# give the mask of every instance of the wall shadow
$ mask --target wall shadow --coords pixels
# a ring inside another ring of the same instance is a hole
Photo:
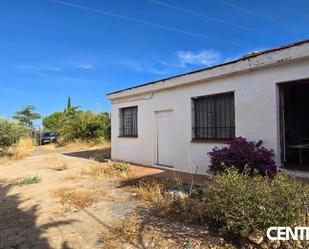
[[[0,249],[5,249],[12,248],[17,249],[21,248],[25,249],[29,248],[42,249],[47,249],[51,248],[48,242],[47,238],[44,237],[44,232],[48,229],[52,227],[58,227],[64,225],[69,225],[77,221],[75,220],[71,220],[51,222],[40,226],[36,226],[36,220],[38,216],[38,205],[34,205],[26,210],[22,210],[18,208],[22,201],[19,195],[9,195],[9,192],[12,187],[15,187],[11,184],[6,184],[0,183]],[[64,240],[62,248],[71,249]]]
[[[100,162],[105,162],[106,159],[110,159],[111,155],[111,151],[110,148],[105,148],[103,149],[88,150],[84,151],[70,152],[62,153],[63,155],[73,157],[81,158],[86,159],[91,159]]]

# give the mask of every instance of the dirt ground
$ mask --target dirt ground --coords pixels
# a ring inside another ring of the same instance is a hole
[[[85,159],[85,152],[80,154],[76,152],[66,154],[64,150],[41,150],[34,151],[33,155],[22,160],[8,165],[0,165],[1,174],[0,181],[0,248],[92,248],[96,248],[100,246],[98,235],[101,231],[109,227],[115,221],[129,214],[137,204],[137,200],[132,198],[131,194],[115,187],[115,183],[111,179],[107,179],[94,180],[86,176],[82,178],[81,174],[84,169],[95,161],[93,160]],[[59,199],[55,194],[56,190],[65,188],[100,189],[99,200],[89,207],[80,210],[70,209],[62,204]],[[19,179],[24,177],[38,175],[41,179],[41,183],[20,186],[13,184]],[[66,165],[68,169],[56,171],[55,169],[63,165]],[[92,151],[93,155],[97,151]]]
[[[182,177],[186,182],[191,182],[192,178],[179,173],[134,165],[130,165],[130,178],[120,182],[112,176],[95,177],[93,172],[88,170],[93,166],[108,167],[113,162],[105,162],[105,158],[108,158],[110,153],[109,149],[94,149],[78,151],[69,151],[63,148],[55,149],[47,146],[38,148],[28,158],[5,165],[0,165],[0,249],[42,249],[65,249],[70,248],[78,249],[103,248],[102,233],[113,229],[113,226],[126,217],[134,213],[144,203],[135,194],[128,190],[129,183],[150,175],[157,177]],[[197,248],[225,248],[226,243],[221,237],[211,235],[207,229],[202,231],[198,228],[188,227],[181,223],[153,218],[148,216],[143,220],[143,224],[149,231],[144,238],[139,238],[137,244],[128,244],[120,248],[187,248],[185,244],[193,237],[198,237],[199,242],[205,245]],[[87,207],[76,208],[71,202],[63,202],[59,193],[67,198],[76,199],[70,191],[78,191],[78,198],[88,202]],[[30,176],[39,176],[41,180],[39,183],[27,185],[15,185],[18,180]],[[194,182],[201,182],[206,179],[202,177],[195,177]],[[157,241],[166,243],[166,246],[152,245]],[[96,196],[96,200],[87,199],[91,196]],[[118,244],[115,248],[119,248]]]

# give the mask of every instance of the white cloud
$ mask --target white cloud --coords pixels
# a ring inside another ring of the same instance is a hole
[[[169,73],[169,69],[164,66],[163,63],[155,61],[152,59],[148,59],[147,61],[132,59],[122,59],[115,61],[115,64],[128,68],[133,71],[138,72],[142,72],[160,75],[168,74]]]
[[[189,51],[179,51],[177,52],[177,56],[179,61],[179,65],[180,67],[184,67],[188,65],[205,66],[211,66],[219,63],[223,60],[221,54],[213,50],[204,50],[196,53]]]
[[[79,69],[90,70],[96,68],[90,63],[72,63],[72,66]]]

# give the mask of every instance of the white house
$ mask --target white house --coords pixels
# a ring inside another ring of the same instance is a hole
[[[277,164],[281,166],[300,166],[309,169],[308,147],[309,143],[309,40],[295,43],[261,52],[256,52],[245,56],[237,60],[200,70],[152,82],[107,94],[112,104],[112,158],[144,165],[173,168],[179,171],[205,173],[209,164],[207,153],[214,147],[223,145],[234,136],[242,136],[250,140],[263,140],[265,146],[274,150]]]

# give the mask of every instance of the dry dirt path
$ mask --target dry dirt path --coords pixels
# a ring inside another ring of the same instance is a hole
[[[117,188],[116,183],[109,178],[96,180],[89,176],[82,176],[82,171],[91,164],[96,162],[79,157],[76,153],[66,155],[63,150],[45,151],[39,150],[34,152],[33,155],[22,160],[8,165],[0,165],[0,248],[24,249],[31,248],[55,249],[62,248],[72,248],[76,249],[99,248],[101,242],[98,235],[105,229],[112,225],[115,221],[129,214],[136,207],[137,203],[136,199],[129,193],[120,188]],[[95,189],[99,191],[98,200],[89,207],[79,210],[71,209],[61,203],[59,196],[55,195],[55,191],[61,189],[71,189]],[[14,184],[17,179],[36,175],[41,178],[41,182],[35,184],[19,186]],[[66,170],[56,171],[54,167],[61,167],[64,165],[68,167]]]

